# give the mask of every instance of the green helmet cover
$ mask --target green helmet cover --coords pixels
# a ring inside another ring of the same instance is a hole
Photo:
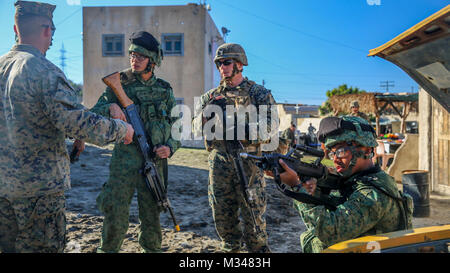
[[[353,116],[343,116],[342,119],[351,122],[355,125],[356,131],[350,130],[343,130],[342,134],[326,136],[324,144],[328,149],[339,143],[344,142],[349,142],[353,141],[364,147],[377,147],[378,145],[375,135],[371,132],[362,130],[360,124],[364,124],[371,125],[367,121],[359,117]]]

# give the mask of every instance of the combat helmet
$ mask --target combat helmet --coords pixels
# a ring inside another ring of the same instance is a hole
[[[156,66],[160,66],[163,58],[163,52],[157,39],[151,34],[145,31],[139,31],[131,34],[129,39],[131,43],[129,49],[129,53],[136,52],[145,56],[150,59],[149,65],[152,63],[156,64]]]
[[[221,59],[230,58],[234,59],[240,62],[245,66],[249,65],[248,64],[246,54],[243,48],[239,44],[229,43],[225,43],[218,47],[214,60],[214,61],[217,65],[217,61]]]
[[[357,108],[361,107],[360,106],[358,101],[356,99],[354,102],[353,100],[350,104],[350,108],[356,107]]]
[[[378,146],[376,139],[376,134],[374,128],[365,120],[359,117],[351,116],[343,116],[342,118],[338,117],[327,117],[321,120],[318,133],[319,141],[323,143],[326,148],[330,148],[339,143],[344,142],[349,142],[353,141],[364,147],[374,147]]]

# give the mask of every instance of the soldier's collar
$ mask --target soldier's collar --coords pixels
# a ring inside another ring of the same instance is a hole
[[[35,47],[33,45],[27,44],[16,44],[12,47],[11,51],[20,51],[27,52],[36,56],[41,57],[39,56],[45,57],[45,55]]]
[[[369,168],[362,171],[356,173],[349,177],[344,184],[350,183],[350,184],[355,182],[361,177],[362,177],[380,172],[381,170],[382,169],[378,166],[376,165],[374,166]]]
[[[137,72],[135,75],[139,82],[140,82],[144,85],[147,86],[151,86],[155,83],[157,79],[155,75],[154,76],[154,72],[151,77],[146,81],[143,79],[141,74],[137,74]]]
[[[227,86],[226,81],[223,81],[222,86],[224,89],[224,90],[228,91],[232,90],[233,91],[239,91],[246,88],[249,83],[249,81],[247,77],[244,77],[243,80],[238,86],[234,87]]]

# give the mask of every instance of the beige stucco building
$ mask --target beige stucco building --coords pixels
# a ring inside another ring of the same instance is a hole
[[[83,90],[83,104],[89,108],[93,106],[106,87],[100,79],[113,72],[129,68],[128,49],[130,44],[129,37],[135,31],[147,31],[154,35],[161,43],[164,53],[164,57],[161,67],[156,68],[155,75],[169,82],[173,89],[177,102],[187,104],[193,112],[194,97],[202,95],[206,91],[218,85],[220,78],[213,60],[216,49],[224,42],[205,5],[189,4],[184,6],[141,6],[119,7],[83,7],[83,71],[84,75]]]

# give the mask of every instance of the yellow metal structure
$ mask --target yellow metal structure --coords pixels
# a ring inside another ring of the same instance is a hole
[[[331,246],[323,251],[323,253],[358,253],[381,252],[386,249],[398,247],[406,247],[410,245],[418,244],[442,240],[449,239],[450,241],[450,225],[445,225],[441,226],[436,226],[426,227],[409,230],[398,231],[394,232],[362,237],[341,242]],[[423,248],[424,253],[428,250],[425,246]]]

